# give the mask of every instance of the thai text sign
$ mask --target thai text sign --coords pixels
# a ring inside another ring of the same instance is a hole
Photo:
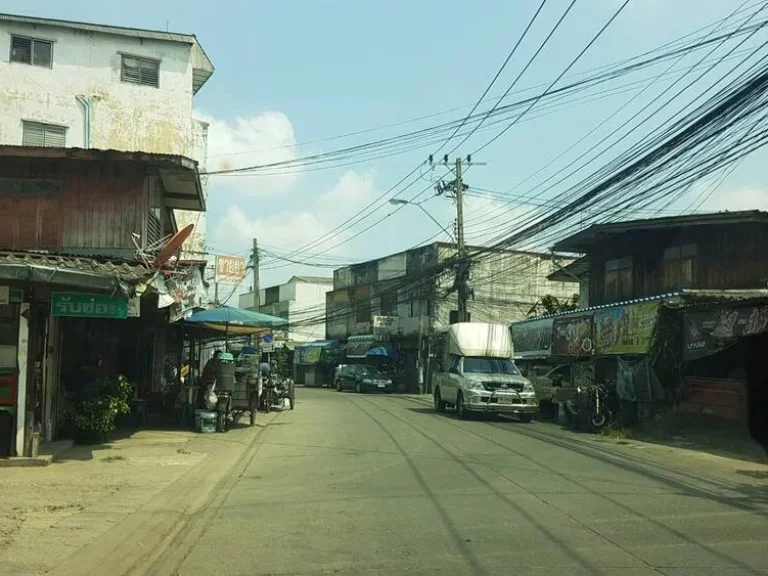
[[[511,326],[515,357],[523,358],[528,357],[546,356],[550,354],[552,341],[553,318],[544,318],[516,323]]]
[[[125,319],[128,315],[128,304],[125,298],[91,294],[60,292],[52,292],[52,316],[64,317],[108,318],[117,319]]]
[[[659,302],[644,302],[596,310],[594,315],[595,331],[595,354],[643,354],[648,353],[658,314]]]
[[[692,360],[716,353],[732,344],[738,338],[764,333],[768,330],[768,306],[749,306],[737,308],[727,307],[684,313],[684,359]]]
[[[552,334],[552,354],[563,356],[588,356],[593,354],[593,313],[584,314],[576,314],[554,319]]]
[[[216,269],[215,282],[239,282],[246,276],[246,262],[245,257],[224,255],[216,255]]]

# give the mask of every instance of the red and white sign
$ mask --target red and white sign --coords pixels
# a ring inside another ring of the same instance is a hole
[[[216,255],[216,282],[239,282],[246,276],[246,262],[245,257],[224,255]]]

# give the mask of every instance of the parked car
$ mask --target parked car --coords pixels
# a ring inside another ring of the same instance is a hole
[[[373,366],[369,365],[343,365],[336,376],[336,388],[338,391],[347,390],[354,390],[359,393],[374,391],[387,392],[391,392],[395,389],[392,380],[384,375]]]

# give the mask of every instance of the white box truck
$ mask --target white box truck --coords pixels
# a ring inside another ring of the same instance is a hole
[[[538,407],[535,391],[530,381],[522,375],[512,360],[513,352],[510,330],[506,325],[474,322],[452,324],[447,330],[434,336],[432,343],[434,357],[430,363],[431,380],[436,411],[444,412],[448,406],[454,407],[459,418],[466,418],[470,413],[481,412],[511,414],[518,416],[521,421],[529,423]]]

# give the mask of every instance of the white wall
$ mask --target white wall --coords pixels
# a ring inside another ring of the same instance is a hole
[[[332,284],[295,281],[290,281],[279,286],[280,301],[266,306],[264,298],[266,288],[261,290],[260,311],[266,313],[281,316],[287,311],[288,319],[290,324],[302,324],[290,330],[287,336],[289,341],[298,342],[304,342],[325,339],[325,293],[332,289]],[[253,292],[239,294],[239,307],[247,309],[253,309]],[[313,321],[320,316],[320,321]]]

